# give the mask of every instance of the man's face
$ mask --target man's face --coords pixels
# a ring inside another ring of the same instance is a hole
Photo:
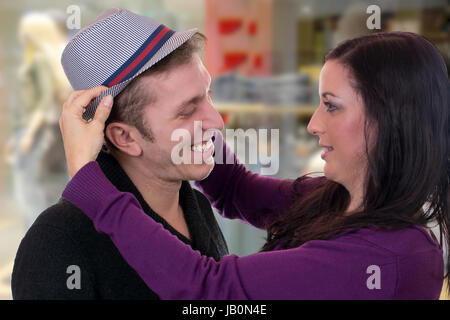
[[[142,81],[142,88],[148,88],[156,97],[155,102],[145,107],[143,115],[144,121],[152,134],[153,142],[143,139],[138,140],[143,152],[142,156],[145,163],[157,177],[168,181],[191,180],[200,180],[208,176],[214,165],[212,157],[214,147],[210,141],[212,130],[222,130],[224,125],[220,115],[213,106],[210,96],[211,78],[198,55],[194,54],[190,62],[174,68],[167,72],[146,77]],[[173,150],[183,143],[186,147],[175,154],[191,160],[181,164],[175,164],[173,160]],[[174,139],[173,135],[175,131],[188,133],[183,142]],[[204,150],[200,150],[203,144]]]

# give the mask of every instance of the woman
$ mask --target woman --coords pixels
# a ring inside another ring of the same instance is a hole
[[[73,177],[62,196],[81,208],[93,221],[97,230],[108,234],[126,260],[162,299],[438,299],[441,291],[444,271],[441,247],[426,227],[429,222],[438,223],[449,244],[448,186],[450,174],[449,163],[449,82],[444,62],[434,46],[420,36],[409,33],[380,33],[361,37],[343,43],[327,54],[320,78],[319,93],[321,101],[308,126],[308,131],[320,138],[319,143],[326,150],[323,154],[325,178],[300,177],[294,182],[259,176],[249,172],[235,159],[235,165],[216,165],[210,176],[199,185],[225,217],[243,219],[254,225],[268,229],[268,239],[262,252],[246,257],[226,256],[219,263],[200,255],[181,243],[143,213],[133,196],[117,191],[104,176],[94,160],[101,146],[104,122],[110,109],[104,106],[98,109],[95,121],[88,125],[81,120],[83,106],[100,94],[102,88],[74,93],[65,105],[60,121],[70,173]],[[172,263],[173,256],[184,263]]]

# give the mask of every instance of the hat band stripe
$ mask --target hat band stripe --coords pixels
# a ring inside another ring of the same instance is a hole
[[[163,25],[160,25],[149,37],[139,49],[112,75],[101,85],[111,87],[119,83],[127,80],[136,74],[145,63],[149,61],[164,44],[175,32]]]

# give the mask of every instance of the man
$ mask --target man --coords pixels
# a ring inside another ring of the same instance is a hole
[[[69,97],[69,101],[87,106],[83,115],[88,122],[92,117],[99,102],[104,102],[111,96],[115,97],[110,116],[105,127],[106,146],[97,159],[105,175],[119,190],[132,193],[149,216],[160,223],[174,235],[200,252],[217,260],[227,253],[227,248],[208,201],[200,192],[191,188],[188,180],[204,179],[213,169],[211,131],[223,129],[223,121],[212,105],[209,94],[212,79],[197,54],[205,38],[194,29],[183,32],[175,32],[156,22],[123,9],[108,9],[93,22],[79,32],[67,46],[61,59],[67,77],[76,91]],[[17,253],[12,278],[13,299],[159,299],[129,266],[106,235],[97,233],[90,221],[80,209],[63,199],[42,213],[24,237]],[[178,154],[191,161],[174,164],[172,152],[180,142],[171,138],[175,130],[184,130],[192,139],[181,141],[190,148],[183,148]],[[202,161],[193,161],[199,154]],[[108,87],[102,92],[100,85]],[[173,263],[180,263],[174,256]]]

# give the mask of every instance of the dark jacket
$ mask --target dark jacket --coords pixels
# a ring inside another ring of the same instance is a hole
[[[96,232],[91,221],[80,209],[61,198],[58,203],[44,211],[30,228],[21,242],[16,257],[12,277],[12,291],[13,299],[160,299],[157,295],[148,287],[122,257],[108,236]],[[180,192],[180,201],[192,241],[190,241],[168,224],[150,208],[134,185],[115,159],[102,151],[97,159],[102,170],[111,182],[120,190],[134,194],[145,212],[182,241],[190,245],[204,255],[212,257],[217,260],[228,253],[226,243],[215,218],[209,202],[204,195],[190,186],[189,182],[183,180]],[[176,256],[173,263],[177,263]]]

